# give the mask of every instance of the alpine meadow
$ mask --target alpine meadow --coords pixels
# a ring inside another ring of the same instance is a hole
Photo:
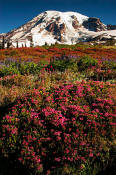
[[[41,13],[23,25],[8,32],[0,34],[0,175],[91,175],[115,175],[116,165],[116,25],[105,25],[99,18],[86,16],[76,12],[71,11],[63,12],[55,10],[48,10]]]

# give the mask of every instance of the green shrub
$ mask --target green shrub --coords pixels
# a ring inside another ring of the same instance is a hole
[[[103,65],[105,68],[106,69],[116,69],[116,62],[112,61],[105,61],[104,60]]]
[[[7,67],[5,66],[1,68],[0,71],[0,77],[7,76],[7,75],[20,74],[19,70],[15,67],[11,66]]]
[[[22,75],[27,74],[35,74],[39,72],[41,68],[40,67],[38,64],[32,62],[28,62],[26,63],[20,64],[19,70]]]
[[[47,65],[48,63],[48,61],[46,60],[42,60],[38,63],[41,65]]]
[[[63,72],[67,69],[74,69],[72,70],[77,71],[78,70],[76,61],[71,59],[67,59],[63,60],[56,60],[48,65],[47,68],[50,70],[57,70]]]
[[[1,77],[9,75],[18,74],[23,74],[21,75],[28,74],[38,74],[40,71],[45,65],[43,65],[47,62],[42,62],[37,64],[33,62],[28,62],[24,63],[26,62],[21,63],[17,62],[12,62],[6,61],[4,67],[3,65],[0,69],[0,75]]]
[[[92,58],[89,56],[83,56],[83,58],[82,56],[77,64],[79,69],[79,71],[83,71],[87,69],[87,68],[92,66],[96,66],[98,62],[97,61],[96,59]]]

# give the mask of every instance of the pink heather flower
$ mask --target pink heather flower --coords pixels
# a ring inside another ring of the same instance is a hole
[[[78,118],[82,121],[83,121],[83,117]]]
[[[25,140],[24,139],[22,144],[25,146],[25,145],[28,146],[28,142]]]
[[[34,159],[36,163],[40,163],[41,160],[40,159],[38,156],[35,156]]]
[[[10,118],[12,117],[8,115],[7,114],[5,118],[8,120],[12,119]]]
[[[21,163],[23,159],[21,157],[17,159],[20,161]]]
[[[18,129],[16,128],[14,128],[11,130],[11,134],[17,134],[18,133]]]
[[[79,158],[85,162],[87,160],[83,157],[81,157]]]
[[[89,157],[93,157],[93,153],[91,153],[90,152]]]
[[[48,137],[45,139],[48,141],[52,140],[52,138]]]
[[[107,112],[103,115],[106,117],[110,116],[109,115],[109,113]]]
[[[60,136],[61,132],[62,131],[58,131],[54,132],[54,135]]]
[[[73,121],[75,121],[77,119],[73,117],[72,120]]]
[[[110,99],[106,101],[108,102],[107,103],[111,104],[112,106],[114,104],[112,100]]]
[[[83,169],[83,166],[81,164],[80,169]]]
[[[92,92],[89,94],[92,96],[96,95]]]
[[[32,141],[33,140],[34,141],[38,139],[34,137],[33,137]]]
[[[35,156],[35,152],[33,152],[31,153],[34,158]]]
[[[63,125],[66,123],[64,122],[68,120],[66,118],[62,116],[63,117],[59,118],[59,122],[62,126]]]
[[[99,109],[95,109],[95,110],[98,114],[99,110]]]
[[[86,144],[87,143],[83,141],[79,144],[82,146]]]
[[[50,174],[50,170],[47,170],[47,174],[45,175],[49,175]]]
[[[110,109],[110,106],[106,106],[105,105],[106,109]]]
[[[41,163],[39,162],[41,161],[39,157],[36,162],[39,163]]]
[[[67,108],[65,106],[61,106],[61,109],[65,111],[66,111]]]
[[[116,123],[112,123],[114,122],[110,123],[110,125],[115,126],[116,126]]]
[[[61,137],[57,136],[57,139],[58,141],[61,140]]]
[[[93,115],[94,119],[95,118],[99,117],[97,115]]]
[[[46,117],[50,115],[50,112],[46,111],[45,110],[45,115]]]
[[[95,99],[98,101],[102,101],[102,99],[100,98]]]
[[[104,104],[103,103],[99,103],[100,108],[101,107],[104,107]]]
[[[69,154],[68,153],[70,152],[69,149],[66,148],[65,153]]]
[[[37,168],[38,172],[42,167],[42,164],[39,164],[39,166]]]
[[[97,106],[97,104],[95,103],[93,103],[92,106]]]
[[[61,158],[60,157],[53,159],[58,162],[62,161],[61,160]]]
[[[97,156],[101,155],[99,154],[101,153],[97,153]]]
[[[27,110],[24,108],[23,107],[22,112],[25,112]]]
[[[91,88],[89,87],[88,86],[87,91],[91,91]]]

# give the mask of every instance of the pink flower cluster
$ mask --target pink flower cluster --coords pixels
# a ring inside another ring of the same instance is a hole
[[[48,91],[41,87],[30,91],[22,98],[17,99],[17,103],[10,109],[9,114],[3,117],[2,124],[2,135],[0,139],[1,146],[4,154],[11,154],[11,152],[17,154],[18,160],[30,168],[30,167],[34,169],[35,173],[49,174],[53,169],[61,167],[63,165],[72,163],[79,168],[83,163],[90,162],[99,158],[100,160],[105,155],[106,151],[101,141],[103,137],[108,140],[112,140],[116,131],[114,129],[116,113],[115,102],[110,94],[110,98],[107,91],[114,85],[97,81],[96,82],[92,81],[87,82],[83,81],[81,82],[77,82],[73,85],[72,83],[53,87]],[[18,149],[18,153],[16,152]]]

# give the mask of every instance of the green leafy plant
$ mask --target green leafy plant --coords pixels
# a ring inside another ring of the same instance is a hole
[[[78,70],[76,61],[72,59],[61,59],[63,60],[60,59],[58,60],[54,60],[56,61],[49,63],[51,64],[48,64],[47,68],[52,71],[53,70],[57,70],[63,72],[67,69],[71,69],[75,71],[77,71]]]
[[[0,68],[0,77],[7,76],[7,75],[20,74],[19,70],[15,67],[13,66],[8,66],[10,67],[2,66],[4,67]]]
[[[78,66],[79,71],[84,71],[88,68],[93,66],[97,66],[98,63],[97,60],[92,58],[93,57],[87,56],[82,56],[84,57],[80,57],[80,59],[77,64]]]

